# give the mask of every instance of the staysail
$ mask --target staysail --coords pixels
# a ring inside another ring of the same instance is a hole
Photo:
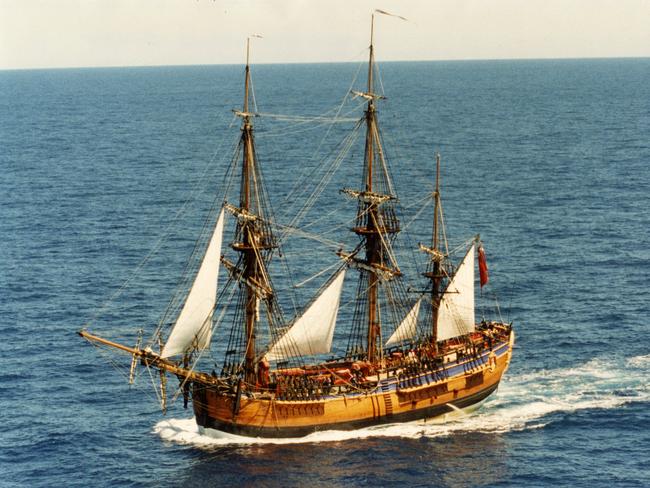
[[[415,337],[417,332],[417,323],[422,297],[415,302],[415,303],[404,319],[391,336],[386,343],[386,347]]]
[[[266,359],[276,361],[283,360],[290,357],[323,354],[330,352],[345,273],[345,267],[334,278],[320,295],[293,324],[290,328],[269,350],[266,355]]]
[[[466,334],[475,330],[474,313],[474,267],[475,247],[473,243],[449,283],[439,305],[437,340],[443,340]]]
[[[161,354],[164,358],[185,353],[191,345],[196,349],[204,349],[208,347],[211,337],[211,324],[216,298],[224,222],[224,209],[222,209],[196,277],[176,322]]]

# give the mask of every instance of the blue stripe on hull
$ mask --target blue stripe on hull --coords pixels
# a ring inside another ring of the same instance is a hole
[[[494,352],[497,358],[507,353],[509,346],[507,342],[499,345],[491,351],[487,351],[477,358],[473,358],[469,360],[464,359],[459,362],[458,360],[447,364],[444,367],[432,372],[424,374],[410,376],[401,382],[395,378],[390,378],[386,380],[381,380],[378,386],[380,389],[383,385],[386,391],[395,391],[399,388],[407,388],[417,386],[412,384],[415,379],[419,380],[420,384],[427,384],[434,383],[441,380],[446,379],[469,372],[471,369],[475,369],[488,363],[490,353]]]

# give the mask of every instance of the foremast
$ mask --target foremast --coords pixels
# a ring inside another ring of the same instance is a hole
[[[172,373],[182,380],[184,396],[190,381],[231,389],[234,379],[244,381],[246,389],[254,389],[259,384],[257,364],[262,347],[256,343],[262,303],[265,309],[265,317],[269,324],[271,340],[278,325],[284,324],[280,308],[277,303],[267,268],[268,264],[277,245],[271,229],[271,208],[264,186],[255,147],[252,122],[255,113],[251,111],[250,37],[247,41],[247,58],[245,74],[243,111],[235,110],[235,114],[242,118],[241,137],[232,164],[238,166],[241,155],[241,170],[238,206],[225,201],[192,286],[187,294],[181,311],[166,342],[161,341],[161,328],[157,330],[149,346],[142,348],[139,341],[135,347],[126,346],[92,334],[84,329],[78,333],[92,343],[124,351],[132,355],[131,381],[136,359],[140,359],[144,365],[160,370],[163,410],[165,403],[165,372]],[[190,366],[194,354],[209,347],[215,307],[216,284],[220,262],[231,276],[227,286],[234,283],[240,291],[234,318],[236,322],[232,328],[226,355],[234,354],[232,362],[226,358],[221,377],[195,372],[194,365]],[[240,255],[235,264],[220,254],[225,210],[236,218],[235,236],[230,246]],[[159,343],[160,352],[155,352],[151,347]],[[169,359],[182,355],[182,360]]]
[[[261,175],[256,155],[253,131],[253,121],[254,113],[250,113],[250,38],[248,38],[245,74],[243,112],[235,111],[242,119],[240,146],[242,154],[242,169],[241,174],[239,208],[227,204],[226,207],[237,219],[235,238],[230,246],[240,254],[237,266],[224,259],[224,263],[229,270],[240,282],[243,288],[244,357],[242,374],[244,381],[250,385],[256,385],[257,347],[256,342],[257,324],[259,320],[260,302],[264,300],[270,318],[273,305],[273,290],[267,269],[267,265],[273,251],[277,246],[266,216],[270,209],[261,182]]]

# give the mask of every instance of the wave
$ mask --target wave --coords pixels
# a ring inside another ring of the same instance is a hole
[[[299,438],[277,439],[250,438],[211,430],[200,432],[193,418],[164,420],[156,424],[153,431],[166,441],[203,447],[229,445],[313,443],[318,442],[332,442],[371,437],[399,437],[406,438],[437,437],[469,432],[498,433],[541,428],[553,421],[552,414],[570,413],[586,409],[607,409],[616,408],[629,403],[650,401],[650,385],[646,380],[650,371],[650,355],[617,360],[597,358],[577,367],[543,370],[504,378],[496,395],[489,399],[477,413],[468,414],[458,411],[431,420],[385,425],[350,431],[323,431]]]

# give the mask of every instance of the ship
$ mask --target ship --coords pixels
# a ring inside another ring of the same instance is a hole
[[[363,114],[356,123],[362,134],[363,154],[360,187],[339,189],[342,196],[354,202],[352,231],[356,247],[334,251],[336,267],[309,301],[290,319],[286,319],[269,263],[280,254],[288,225],[278,223],[273,215],[254,136],[255,109],[251,100],[250,37],[247,41],[243,108],[234,112],[241,120],[241,134],[231,168],[237,197],[221,201],[213,216],[188,285],[171,303],[149,340],[130,346],[93,333],[86,327],[77,333],[94,345],[123,351],[131,357],[130,382],[139,366],[156,372],[160,379],[159,395],[164,413],[167,407],[169,377],[179,380],[174,397],[183,397],[185,408],[191,403],[200,432],[218,431],[249,437],[274,438],[302,437],[319,431],[348,430],[413,421],[426,422],[459,412],[475,410],[497,389],[511,359],[515,337],[512,324],[501,319],[476,318],[475,295],[489,280],[485,252],[479,236],[472,237],[458,250],[450,252],[444,220],[440,187],[440,154],[431,159],[435,168],[435,190],[429,195],[434,208],[429,243],[417,245],[426,271],[408,278],[400,268],[394,248],[401,229],[398,199],[392,182],[376,108],[384,97],[375,90],[374,18],[372,14],[366,89],[350,94],[363,103]],[[357,281],[343,325],[339,312],[345,279]],[[335,329],[348,340],[346,346],[332,347]]]

